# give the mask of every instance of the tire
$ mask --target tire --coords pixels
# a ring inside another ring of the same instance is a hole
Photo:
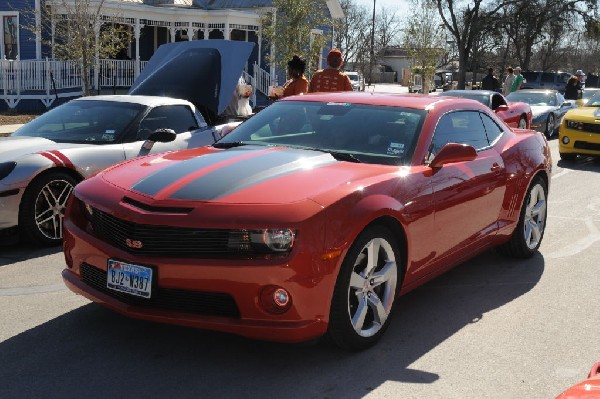
[[[33,180],[27,188],[24,193],[19,212],[19,226],[21,237],[26,241],[34,244],[51,245],[59,245],[62,241],[62,222],[67,201],[77,181],[68,174],[60,172],[53,172],[41,176]]]
[[[555,128],[555,118],[553,114],[550,114],[548,117],[546,127],[546,131],[545,133],[547,138],[549,138],[553,137],[556,129]]]
[[[364,230],[357,238],[350,248],[342,264],[337,280],[332,300],[329,323],[328,336],[335,344],[344,349],[361,350],[371,347],[379,340],[389,325],[394,302],[399,287],[402,265],[398,245],[392,233],[386,228],[382,226],[373,226]]]
[[[571,162],[576,160],[577,154],[571,153],[559,153],[560,159],[567,162]]]
[[[542,241],[545,229],[547,216],[547,185],[545,181],[539,177],[536,177],[531,184],[527,191],[520,215],[518,223],[509,241],[498,248],[502,253],[509,256],[517,258],[528,258],[534,255],[538,249]]]
[[[523,116],[519,119],[518,128],[522,129],[526,129],[527,127],[527,121],[525,117]]]

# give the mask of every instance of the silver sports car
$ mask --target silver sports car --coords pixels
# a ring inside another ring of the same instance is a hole
[[[505,97],[510,101],[518,101],[527,103],[531,106],[532,114],[532,119],[531,128],[544,133],[549,138],[553,137],[557,132],[563,117],[568,110],[577,107],[574,101],[567,101],[561,93],[555,90],[533,89],[525,89],[513,92]]]
[[[49,245],[60,244],[62,237],[62,219],[67,200],[74,186],[83,179],[109,166],[125,160],[153,153],[190,148],[211,144],[220,137],[224,124],[223,113],[230,102],[244,66],[253,47],[253,43],[219,40],[204,40],[166,44],[160,47],[137,79],[127,95],[94,96],[76,99],[47,112],[19,129],[9,137],[0,138],[0,233],[5,237],[17,235],[30,242]]]

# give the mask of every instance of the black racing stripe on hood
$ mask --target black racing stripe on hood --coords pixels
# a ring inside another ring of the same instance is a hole
[[[266,181],[299,171],[323,166],[337,162],[330,154],[322,154],[304,150],[287,149],[273,152],[266,152],[259,156],[245,159],[209,173],[193,181],[173,194],[170,198],[186,200],[213,200],[224,197],[235,192]]]
[[[175,182],[189,174],[218,162],[224,161],[247,154],[249,151],[240,150],[236,151],[225,151],[203,155],[180,162],[174,164],[158,171],[143,178],[133,185],[132,189],[140,193],[150,195],[155,195],[160,191],[172,183]]]

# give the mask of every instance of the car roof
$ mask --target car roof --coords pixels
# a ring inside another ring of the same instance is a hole
[[[501,94],[497,92],[492,90],[466,90],[468,89],[462,90],[457,89],[455,90],[450,90],[440,93],[440,95],[448,95],[445,93],[462,93],[464,92],[476,94],[483,94],[488,95],[497,94]]]
[[[459,101],[465,104],[476,105],[479,107],[480,103],[474,100],[448,96],[431,96],[423,94],[402,94],[361,92],[345,91],[347,92],[314,93],[285,97],[279,101],[298,101],[331,102],[345,102],[359,104],[385,106],[395,106],[416,109],[427,109],[434,105],[450,102],[455,102]]]
[[[138,95],[99,95],[97,96],[90,96],[78,98],[72,101],[105,101],[131,103],[140,104],[146,106],[169,105],[191,105],[190,101],[170,97]]]

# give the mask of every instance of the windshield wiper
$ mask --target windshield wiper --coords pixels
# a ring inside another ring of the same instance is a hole
[[[213,144],[212,146],[216,148],[226,149],[248,145],[244,142],[240,141],[236,141],[234,142],[218,142]]]
[[[322,152],[327,153],[333,156],[335,160],[341,161],[345,161],[357,163],[362,163],[362,161],[360,160],[354,155],[350,153],[342,152],[335,151],[331,150],[315,148],[306,148],[308,149]]]

